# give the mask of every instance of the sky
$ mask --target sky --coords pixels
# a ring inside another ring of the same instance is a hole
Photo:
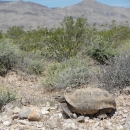
[[[82,1],[83,0],[23,0],[25,1],[29,1],[37,3],[50,7],[50,8],[55,7],[61,7],[70,6],[74,4],[76,4]],[[95,1],[99,2],[112,6],[116,6],[130,8],[130,0],[97,0]]]
[[[50,8],[59,7],[63,7],[70,6],[76,4],[77,4],[83,0],[22,0],[24,1],[28,1],[33,2],[44,5]],[[130,8],[130,0],[95,0],[98,2],[102,2],[100,3],[106,4],[112,6],[116,6]],[[2,0],[5,1],[12,1],[10,0]],[[15,1],[19,1],[17,0],[12,0]]]

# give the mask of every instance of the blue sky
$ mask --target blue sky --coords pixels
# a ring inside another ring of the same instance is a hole
[[[75,4],[76,4],[82,1],[83,0],[23,0],[25,1],[29,1],[37,3],[50,7],[62,7],[69,6]],[[130,8],[130,0],[96,0],[96,1],[109,5],[113,6],[126,7]]]
[[[22,0],[25,1],[29,1],[33,2],[47,6],[51,8],[52,7],[61,7],[70,6],[78,3],[82,1],[83,0]],[[104,4],[106,4],[112,6],[116,6],[130,8],[130,0],[95,0]],[[9,0],[2,0],[5,1],[11,1]],[[17,0],[12,0],[15,1],[19,1]]]

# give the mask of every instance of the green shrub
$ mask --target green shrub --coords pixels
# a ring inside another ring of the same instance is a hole
[[[16,100],[16,93],[12,91],[9,87],[6,87],[0,86],[0,108],[1,110],[2,106],[12,101]]]
[[[22,38],[21,38],[19,43],[20,45],[20,49],[26,51],[33,51],[34,52],[38,50],[42,50],[43,49],[44,50],[45,45],[44,44],[44,40],[46,37],[47,33],[47,29],[43,28],[39,29],[41,28],[37,28],[37,30],[33,29],[35,30],[28,31],[25,33],[24,34]]]
[[[7,30],[6,37],[10,39],[15,40],[13,41],[17,43],[23,35],[25,33],[23,29],[25,27],[21,26],[13,26],[11,27]]]
[[[74,21],[73,17],[66,17],[61,24],[61,27],[55,28],[50,29],[48,33],[48,36],[45,41],[46,45],[46,49],[45,53],[43,50],[43,55],[49,58],[56,60],[60,62],[70,58],[71,57],[76,56],[78,52],[79,52],[84,41],[84,39],[86,31],[87,21],[82,17],[79,18],[75,20]]]
[[[47,87],[48,88],[57,88],[62,89],[66,87],[76,87],[82,85],[87,84],[91,82],[91,79],[94,75],[94,69],[92,72],[92,63],[88,58],[87,60],[79,58],[80,57],[74,57],[76,58],[71,58],[68,60],[64,62],[58,63],[56,62],[51,64],[46,70],[46,78],[44,82],[43,81],[43,85]]]
[[[18,47],[13,45],[10,43],[8,43],[4,41],[0,41],[0,75],[5,75],[6,74],[8,70],[10,70],[14,67],[15,67],[18,61],[19,59],[20,61],[19,57],[19,53],[18,55],[19,51]]]
[[[102,41],[96,43],[95,41],[94,45],[90,48],[92,49],[88,50],[88,55],[92,57],[92,58],[96,60],[102,64],[107,64],[110,59],[118,54],[117,50],[118,49],[114,47],[116,46],[112,44],[107,42],[108,41],[104,41],[100,40]]]

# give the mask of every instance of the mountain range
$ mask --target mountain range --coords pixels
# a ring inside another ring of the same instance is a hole
[[[109,23],[113,20],[116,20],[118,24],[119,23],[127,21],[130,22],[130,8],[127,8],[110,6],[100,3],[95,0],[83,0],[83,1],[79,3],[72,6],[65,7],[59,8],[49,8],[45,6],[38,4],[30,2],[19,1],[17,2],[0,2],[0,30],[6,31],[9,27],[14,26],[24,26],[25,29],[33,29],[38,27],[38,26],[51,28],[49,27],[59,26],[59,24],[65,17],[72,16],[75,18],[81,17],[83,14],[90,24],[94,23],[101,24],[105,23]]]

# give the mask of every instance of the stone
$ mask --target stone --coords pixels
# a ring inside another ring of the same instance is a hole
[[[6,104],[3,108],[5,112],[6,111],[13,109],[13,107],[14,107],[12,103],[10,103]]]
[[[13,120],[7,120],[2,123],[4,124],[2,125],[7,126],[11,125],[12,121]]]
[[[121,125],[120,125],[116,127],[116,130],[123,130],[125,128]]]
[[[15,107],[13,111],[13,114],[18,114],[19,113],[21,109],[17,107]]]
[[[113,124],[111,122],[107,122],[106,125],[108,127],[109,127]]]
[[[42,109],[42,114],[45,115],[49,115],[50,112],[48,111],[43,111]]]
[[[53,129],[56,128],[60,128],[58,127],[62,124],[60,124],[60,120],[58,119],[51,119],[47,121],[49,126]]]
[[[127,114],[125,114],[121,115],[125,118],[127,117]]]
[[[28,121],[24,120],[19,120],[19,123],[23,125],[28,125],[30,123]]]
[[[11,115],[13,116],[11,117],[13,120],[18,118],[20,116],[17,114],[13,114],[15,115]]]
[[[77,130],[77,127],[74,122],[69,123],[65,122],[63,125],[63,126],[65,129],[66,130],[75,130],[76,129]]]
[[[73,122],[72,121],[72,119],[68,119],[64,122],[69,123]]]
[[[89,117],[85,117],[84,120],[85,123],[88,123],[89,121]]]
[[[13,111],[12,110],[8,110],[6,113],[7,117],[11,117],[13,115]]]
[[[31,121],[40,121],[41,119],[41,114],[37,109],[33,109],[28,116],[28,120]]]
[[[94,125],[95,128],[99,126],[100,122],[96,122]]]
[[[73,117],[75,119],[77,119],[77,116],[74,112]]]
[[[20,111],[19,114],[18,114],[20,119],[27,119],[29,114],[30,114],[31,110],[28,108],[24,106]]]
[[[83,116],[79,116],[77,119],[78,122],[84,122],[85,117]]]
[[[126,117],[126,122],[130,122],[130,115]]]
[[[122,111],[125,113],[129,112],[125,109],[125,110]]]
[[[63,117],[61,113],[58,113],[58,117],[61,118]]]
[[[44,107],[43,109],[42,107],[42,111],[50,111],[50,107]]]

